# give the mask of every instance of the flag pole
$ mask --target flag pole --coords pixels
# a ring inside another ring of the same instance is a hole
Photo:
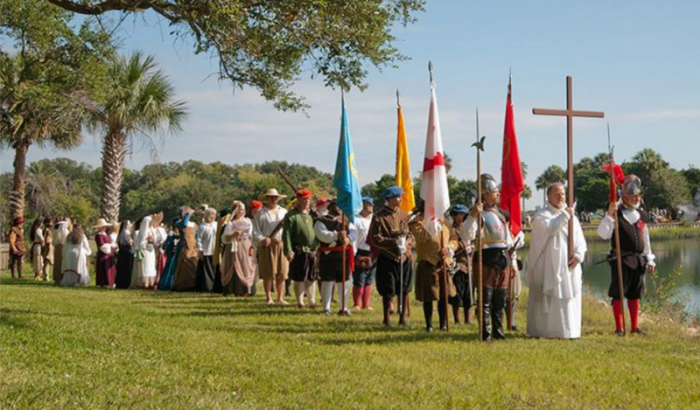
[[[622,259],[620,245],[619,220],[618,217],[617,206],[613,217],[614,221],[614,234],[616,258],[617,277],[618,281],[619,297],[620,303],[623,311],[622,318],[622,324],[623,336],[626,336],[626,327],[624,309],[624,287],[622,271]],[[617,205],[617,181],[615,180],[614,169],[614,147],[611,146],[610,127],[608,122],[607,126],[609,157],[610,168],[611,186],[613,186],[615,190],[615,202]]]
[[[478,279],[478,310],[479,332],[479,340],[484,342],[483,335],[483,260],[481,238],[483,226],[481,213],[479,210],[477,218],[477,234],[475,240],[478,253],[477,271]],[[476,142],[471,145],[477,149],[477,196],[475,205],[481,205],[481,151],[483,151],[483,146],[485,137],[480,137],[478,107],[476,113]]]

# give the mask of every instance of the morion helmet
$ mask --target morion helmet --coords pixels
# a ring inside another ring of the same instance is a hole
[[[628,174],[625,178],[622,185],[622,191],[623,195],[640,195],[642,192],[642,182],[640,178],[633,174]]]
[[[481,175],[481,187],[482,195],[485,195],[499,189],[499,184],[492,175],[486,173]]]

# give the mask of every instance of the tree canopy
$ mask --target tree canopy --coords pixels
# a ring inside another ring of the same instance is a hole
[[[425,0],[287,0],[283,1],[269,0],[182,1],[176,0],[48,0],[53,4],[66,10],[85,15],[98,16],[112,12],[125,14],[152,11],[168,21],[173,35],[193,39],[195,53],[209,53],[219,59],[219,77],[228,80],[237,88],[248,86],[256,88],[265,99],[273,102],[276,108],[284,110],[298,110],[306,107],[303,97],[296,95],[290,88],[307,72],[311,78],[322,76],[326,85],[346,89],[353,87],[364,89],[368,65],[379,69],[394,65],[405,58],[394,46],[395,38],[390,31],[398,24],[407,25],[415,21],[414,15],[423,9]]]

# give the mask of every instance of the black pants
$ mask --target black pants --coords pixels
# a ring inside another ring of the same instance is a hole
[[[632,269],[623,263],[622,266],[624,294],[624,297],[628,299],[640,299],[644,292],[644,274],[646,269],[645,265],[640,265],[636,269]],[[612,266],[611,273],[611,281],[608,293],[608,296],[614,299],[619,299],[620,295],[618,281],[617,269],[616,264]]]
[[[399,294],[400,287],[403,282],[403,294],[406,295],[412,290],[412,274],[413,272],[411,259],[406,259],[403,263],[403,276],[401,276],[401,263],[381,254],[380,254],[377,261],[376,274],[376,285],[378,293],[384,297],[393,297]]]

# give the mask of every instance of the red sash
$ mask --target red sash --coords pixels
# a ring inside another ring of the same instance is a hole
[[[349,265],[349,269],[350,273],[354,272],[355,266],[354,249],[352,245],[345,246],[338,246],[332,247],[320,246],[318,251],[324,252],[335,251],[339,251],[341,252],[345,250],[347,254],[346,257],[348,261]]]

